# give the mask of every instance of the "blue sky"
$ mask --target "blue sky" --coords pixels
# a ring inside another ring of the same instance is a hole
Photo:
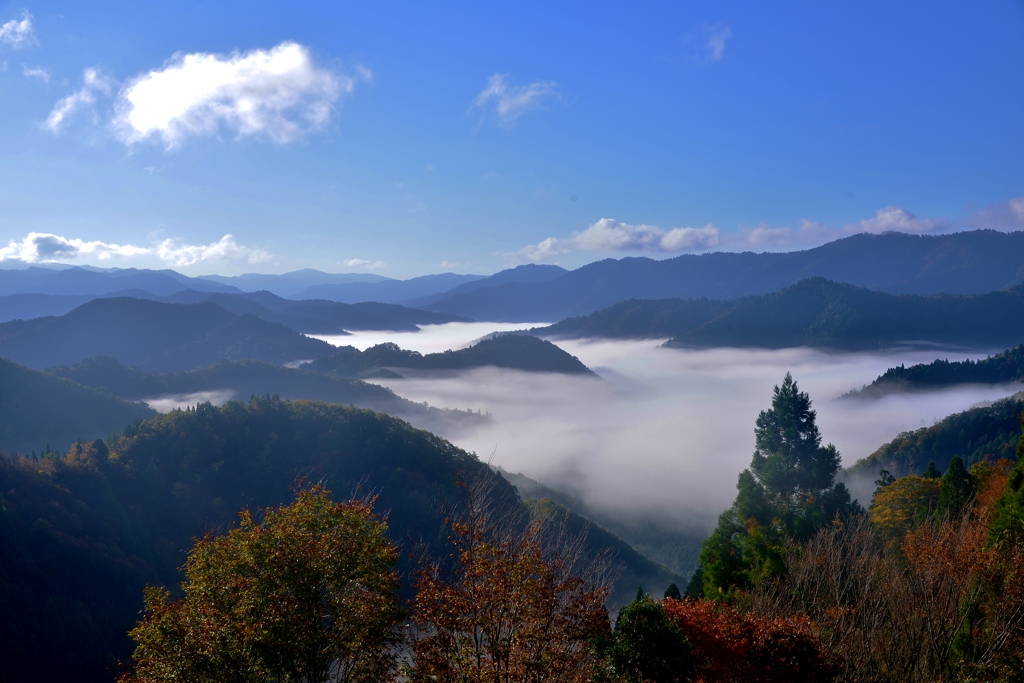
[[[930,233],[981,227],[1024,229],[1024,2],[995,0],[990,2],[626,3],[260,3],[0,2],[0,255],[6,267],[49,260],[117,267],[172,267],[187,273],[281,272],[303,267],[407,277],[441,271],[490,273],[516,263],[543,262],[573,267],[607,256],[646,255],[658,258],[712,249],[801,249],[854,232],[892,229]]]

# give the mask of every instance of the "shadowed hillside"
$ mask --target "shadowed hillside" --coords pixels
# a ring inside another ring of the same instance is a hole
[[[593,374],[582,362],[550,342],[529,336],[502,334],[484,340],[464,349],[423,355],[415,351],[404,350],[393,343],[383,343],[361,352],[353,347],[343,347],[335,354],[320,358],[302,367],[337,377],[364,377],[383,369],[393,368],[430,371],[437,370],[457,370],[490,366],[534,372],[547,372],[567,374]]]
[[[280,363],[312,359],[332,352],[334,347],[324,342],[306,337],[282,325],[264,321],[252,315],[239,316],[211,303],[187,305],[162,303],[134,298],[110,298],[91,301],[60,317],[0,324],[0,355],[34,368],[73,363],[92,356],[112,356],[126,364],[157,371],[175,371],[207,366],[224,359],[233,360],[251,359]]]

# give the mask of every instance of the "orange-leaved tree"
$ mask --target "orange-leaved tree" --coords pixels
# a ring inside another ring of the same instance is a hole
[[[372,682],[389,680],[395,673],[401,611],[397,597],[398,577],[394,569],[398,553],[387,538],[386,523],[372,514],[373,499],[333,502],[326,487],[316,486],[300,490],[293,505],[265,510],[260,522],[247,509],[240,512],[240,525],[225,535],[208,534],[197,541],[184,564],[183,598],[172,600],[166,589],[147,588],[145,617],[130,634],[137,644],[134,654],[134,671],[121,677],[125,683],[247,683],[251,681],[274,681],[279,683]]]
[[[467,506],[458,519],[450,519],[452,554],[447,563],[430,563],[419,570],[416,582],[417,594],[411,611],[414,630],[409,675],[412,680],[450,683],[572,683],[592,680],[602,664],[593,642],[608,635],[609,623],[604,603],[610,590],[607,572],[601,560],[586,562],[582,537],[568,538],[558,530],[558,524],[546,519],[522,519],[515,515],[499,517],[486,502],[490,493],[483,482],[467,486]]]
[[[663,600],[664,609],[692,645],[693,679],[696,683],[727,681],[734,683],[826,683],[834,680],[838,669],[822,650],[812,622],[804,616],[770,618],[742,612],[719,601],[686,598]]]

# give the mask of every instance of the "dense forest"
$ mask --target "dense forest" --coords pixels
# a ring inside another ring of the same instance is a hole
[[[1024,380],[1024,345],[1018,345],[1001,353],[979,360],[950,361],[946,359],[938,359],[929,364],[919,364],[908,367],[901,366],[889,369],[870,384],[857,391],[850,392],[847,396],[852,397],[877,398],[892,393],[935,389],[963,384],[1002,384]]]
[[[532,336],[500,334],[478,342],[467,348],[423,355],[416,351],[403,350],[395,343],[383,343],[362,351],[350,346],[341,348],[335,353],[303,365],[303,368],[335,377],[366,377],[391,368],[407,368],[411,370],[457,370],[490,366],[534,372],[593,375],[592,371],[576,358],[550,342]]]
[[[376,510],[387,514],[392,541],[403,549],[398,570],[409,572],[409,554],[441,549],[447,539],[442,511],[464,499],[464,491],[455,484],[472,476],[489,479],[495,506],[512,510],[521,505],[513,487],[475,458],[440,438],[393,418],[371,411],[311,402],[291,402],[265,397],[217,408],[207,404],[134,423],[118,437],[74,444],[66,454],[48,453],[42,457],[6,456],[0,459],[0,650],[7,681],[52,680],[110,681],[116,673],[115,657],[126,662],[132,647],[127,634],[137,619],[146,583],[174,589],[191,537],[228,527],[241,507],[254,510],[287,502],[297,481],[326,482],[337,492],[363,491],[377,496]],[[604,532],[595,531],[588,553],[597,556],[606,542],[621,553],[628,592],[639,582],[655,588],[678,579]]]
[[[931,463],[944,470],[954,457],[959,456],[968,467],[982,461],[1014,457],[1021,432],[1019,417],[1024,409],[1024,395],[1017,394],[987,406],[981,406],[948,416],[931,426],[902,433],[867,457],[860,460],[846,471],[850,476],[876,475],[882,468],[897,476],[924,473]]]

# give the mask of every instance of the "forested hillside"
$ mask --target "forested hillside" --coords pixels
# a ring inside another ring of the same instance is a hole
[[[301,367],[336,377],[364,377],[382,369],[405,368],[416,370],[457,370],[490,366],[536,372],[593,375],[592,371],[576,358],[550,342],[531,336],[502,334],[483,340],[467,348],[423,355],[415,351],[403,350],[395,343],[383,343],[362,351],[350,346],[341,348],[334,354],[320,358]]]
[[[689,347],[710,347],[727,346],[775,348],[805,346],[845,349],[870,349],[920,342],[988,347],[1012,344],[1024,338],[1024,287],[1018,286],[1009,290],[975,295],[892,295],[814,277],[772,294],[740,300],[728,311],[700,326],[669,341],[668,346]]]
[[[1024,394],[1020,393],[986,406],[977,407],[946,417],[932,426],[902,433],[867,457],[860,460],[846,471],[850,475],[876,475],[884,468],[897,477],[923,473],[932,461],[941,470],[945,470],[954,456],[960,456],[967,467],[987,459],[1014,458],[1021,430],[1020,417],[1024,408]]]
[[[963,384],[1002,384],[1024,380],[1024,345],[1019,345],[983,360],[950,361],[946,359],[938,359],[929,364],[919,364],[908,367],[903,366],[891,368],[871,383],[858,391],[851,392],[848,397],[876,398],[892,393],[935,389]]]
[[[252,359],[281,364],[292,361],[312,359],[332,352],[334,347],[324,342],[304,336],[282,325],[264,321],[252,315],[239,316],[211,303],[186,305],[164,303],[132,298],[111,298],[93,300],[60,317],[0,324],[0,355],[33,368],[72,364],[93,356],[113,356],[123,363],[155,371],[175,371],[207,366],[224,359],[233,360]]]
[[[350,407],[262,398],[217,408],[204,404],[136,424],[118,438],[73,446],[65,459],[0,458],[0,656],[5,677],[14,681],[45,680],[110,681],[116,673],[116,658],[127,659],[132,647],[126,634],[138,619],[144,584],[175,586],[185,550],[194,536],[230,524],[242,506],[256,510],[288,501],[297,480],[326,481],[340,496],[357,489],[379,495],[375,509],[388,515],[390,535],[403,551],[399,569],[408,570],[408,552],[441,551],[448,536],[441,512],[465,496],[455,481],[477,476],[492,478],[494,502],[500,506],[520,506],[514,489],[477,459],[440,438],[388,416]],[[625,576],[658,591],[673,577],[638,555],[628,555]],[[590,552],[599,552],[601,543],[617,541],[600,532],[591,538]]]
[[[0,357],[0,451],[18,451],[29,455],[33,450],[41,453],[48,447],[66,449],[69,444],[79,439],[88,440],[104,437],[112,430],[120,430],[139,419],[153,416],[155,412],[143,405],[124,401],[109,393],[82,386],[70,380],[33,370]]]

